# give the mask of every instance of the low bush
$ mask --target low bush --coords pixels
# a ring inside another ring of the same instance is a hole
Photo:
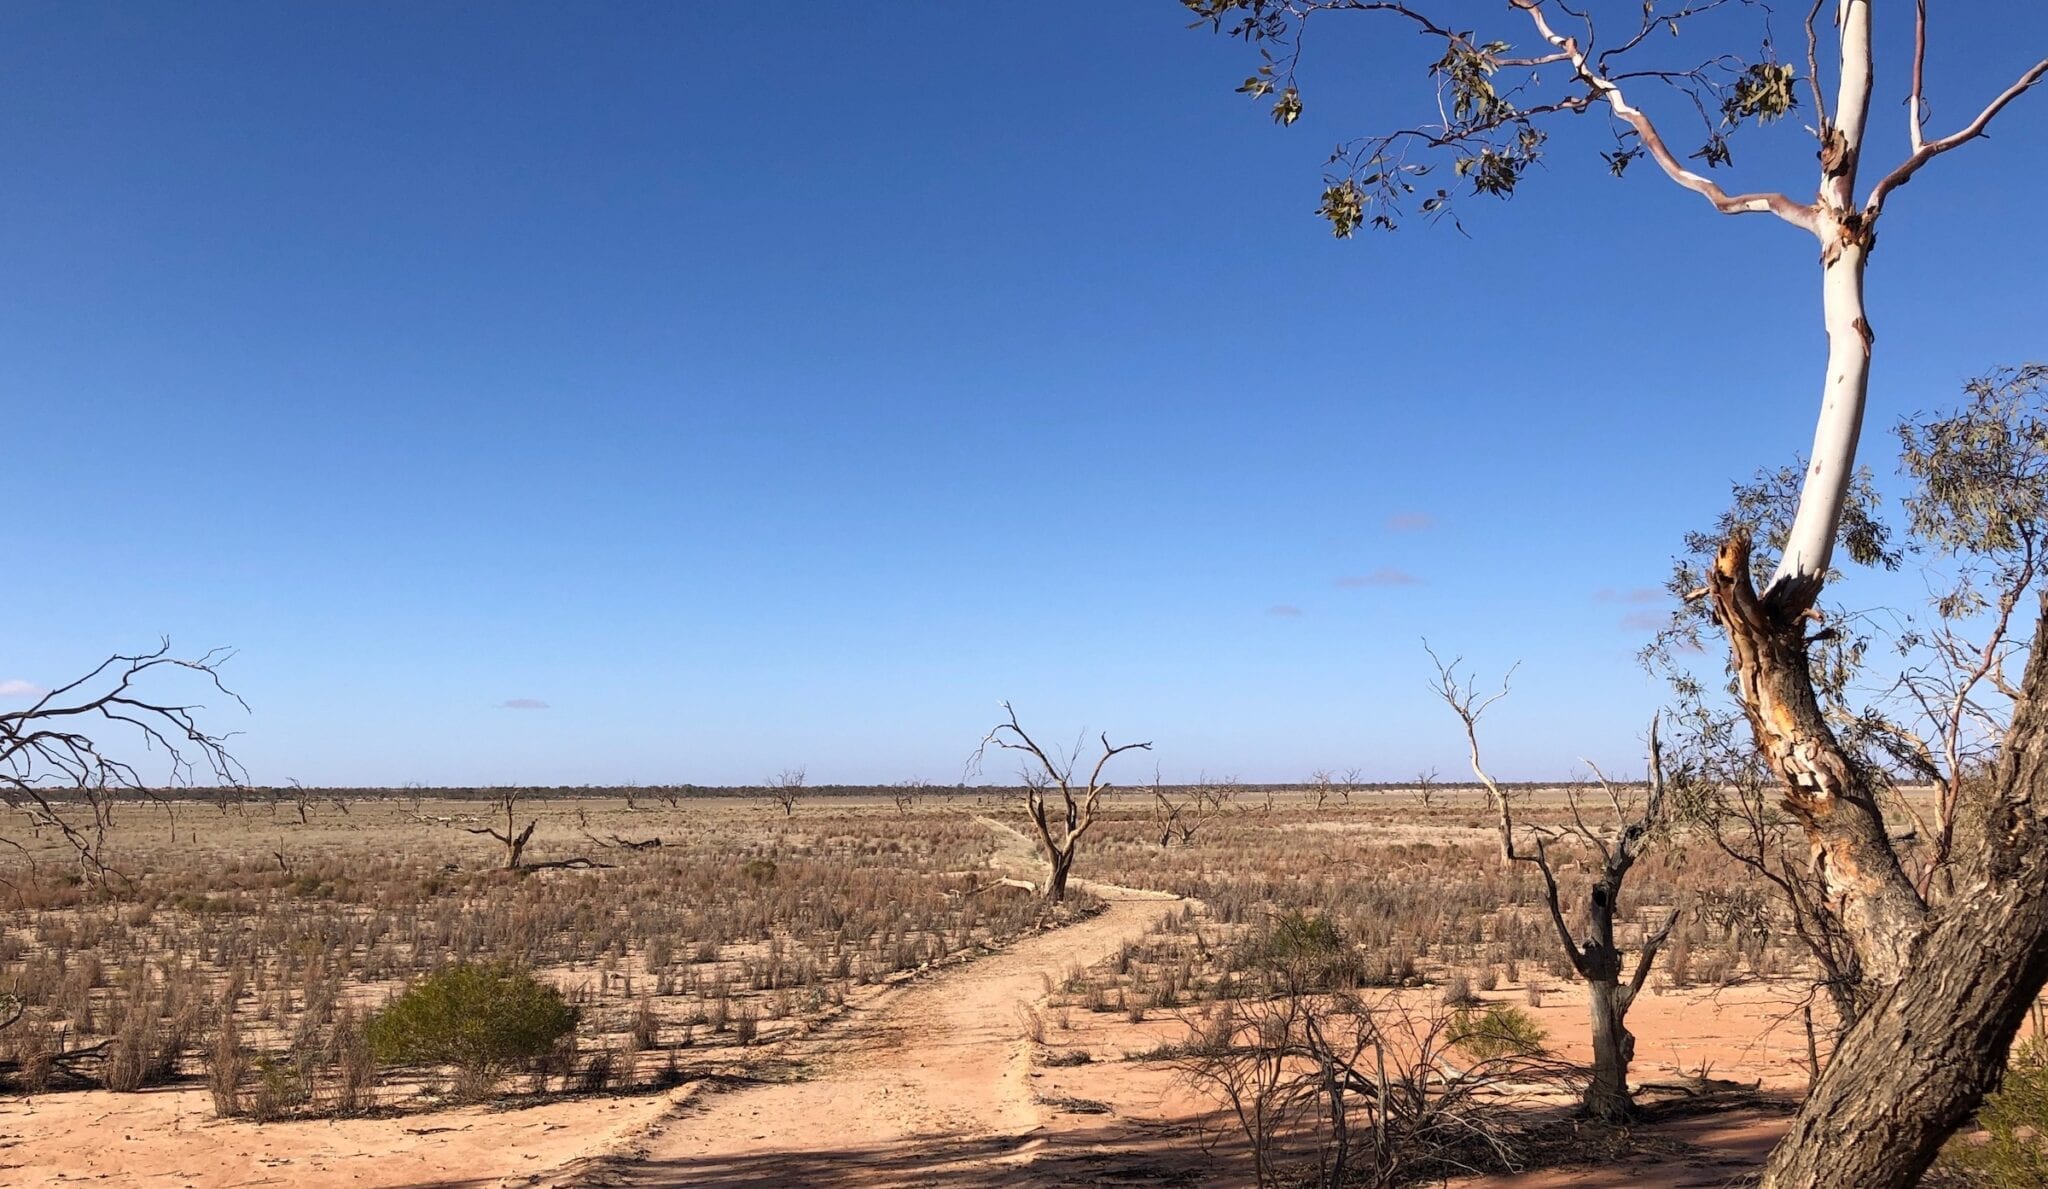
[[[458,1071],[457,1091],[466,1098],[488,1093],[506,1071],[546,1055],[575,1027],[579,1014],[555,988],[541,983],[527,972],[501,964],[464,964],[453,965],[415,982],[369,1021],[366,1032],[372,1054],[380,1065],[453,1066]]]
[[[1249,940],[1245,956],[1248,964],[1273,976],[1287,986],[1298,989],[1346,989],[1358,987],[1364,980],[1364,970],[1360,955],[1340,933],[1335,924],[1326,916],[1297,909],[1275,915],[1268,926]]]
[[[1484,1062],[1510,1057],[1533,1057],[1543,1055],[1543,1042],[1548,1035],[1532,1016],[1518,1008],[1493,1003],[1480,1010],[1474,1007],[1462,1007],[1454,1013],[1448,1032],[1449,1043],[1475,1059]]]

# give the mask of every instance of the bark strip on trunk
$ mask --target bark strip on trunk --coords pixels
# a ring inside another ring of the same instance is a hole
[[[1803,826],[1830,909],[1840,920],[1874,993],[1904,977],[1911,967],[1915,942],[1925,923],[1926,908],[1890,844],[1874,791],[1829,728],[1814,691],[1805,634],[1810,617],[1802,609],[1787,615],[1780,605],[1757,596],[1750,577],[1750,541],[1739,535],[1723,545],[1708,581],[1714,610],[1727,635],[1737,690],[1761,753],[1784,785],[1784,806]]]

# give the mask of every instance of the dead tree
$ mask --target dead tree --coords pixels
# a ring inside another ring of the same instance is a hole
[[[912,779],[898,783],[892,791],[892,801],[900,816],[908,817],[929,787],[929,782],[919,779]]]
[[[291,779],[289,792],[295,806],[300,824],[305,825],[309,824],[310,805],[317,799],[315,794],[296,779]]]
[[[1175,839],[1188,846],[1201,828],[1224,813],[1230,802],[1229,786],[1198,782],[1179,797],[1171,797],[1155,778],[1153,789],[1154,803],[1154,821],[1160,831],[1160,847],[1166,847]]]
[[[793,818],[794,809],[805,791],[806,773],[802,767],[782,770],[773,778],[768,787],[770,798],[784,810],[786,818]]]
[[[468,833],[490,837],[505,847],[504,870],[517,870],[521,868],[524,852],[538,825],[538,818],[530,819],[523,828],[516,828],[515,809],[519,791],[509,787],[503,790],[498,800],[505,821],[502,829],[488,825],[461,827]]]
[[[525,851],[537,828],[538,818],[530,819],[523,828],[517,827],[515,813],[522,790],[508,787],[501,792],[498,802],[503,815],[504,826],[461,826],[466,832],[491,838],[505,847],[505,857],[502,868],[509,871],[527,871],[549,869],[586,869],[605,868],[611,866],[582,856],[532,863],[524,861]]]
[[[1005,720],[990,730],[970,760],[970,769],[977,771],[988,746],[1024,753],[1026,762],[1020,774],[1025,787],[1027,809],[1052,867],[1041,894],[1050,903],[1062,902],[1080,841],[1096,822],[1101,796],[1112,786],[1102,778],[1106,766],[1118,755],[1131,750],[1151,750],[1150,742],[1110,745],[1105,732],[1100,737],[1101,752],[1083,784],[1075,779],[1080,744],[1060,758],[1040,747],[1022,728],[1012,707],[1004,701]],[[1059,806],[1053,806],[1052,794],[1058,792]]]
[[[1594,772],[1612,808],[1613,824],[1606,830],[1596,830],[1586,822],[1576,790],[1567,791],[1572,824],[1562,829],[1522,824],[1531,841],[1519,844],[1511,799],[1483,767],[1477,728],[1485,711],[1509,692],[1507,678],[1495,693],[1481,696],[1470,678],[1459,679],[1456,659],[1446,663],[1429,650],[1438,675],[1431,689],[1460,719],[1466,738],[1472,770],[1495,808],[1503,860],[1533,864],[1543,878],[1546,908],[1572,968],[1588,985],[1594,1060],[1581,1108],[1586,1116],[1608,1122],[1627,1121],[1636,1113],[1626,1080],[1635,1045],[1625,1020],[1677,918],[1676,909],[1644,937],[1628,981],[1623,982],[1624,959],[1615,937],[1615,917],[1626,877],[1663,820],[1665,789],[1656,719],[1650,727],[1648,793],[1640,806],[1630,806],[1617,788],[1594,768]],[[1599,859],[1585,909],[1587,937],[1576,940],[1563,910],[1559,885],[1548,853],[1548,843],[1563,835],[1576,838]]]
[[[1314,808],[1320,812],[1329,798],[1336,790],[1336,774],[1329,770],[1319,769],[1311,773],[1309,780],[1310,790],[1314,800]]]
[[[217,649],[192,660],[172,657],[167,639],[154,652],[110,656],[85,675],[63,686],[35,693],[26,708],[0,712],[0,802],[21,815],[34,834],[51,833],[71,849],[84,882],[99,887],[121,874],[108,864],[105,851],[117,796],[126,793],[151,797],[159,785],[191,785],[202,775],[218,786],[245,787],[247,774],[227,749],[229,735],[214,735],[200,725],[206,707],[157,693],[165,681],[182,678],[248,709],[221,681],[220,669],[234,654]],[[158,766],[154,783],[121,751],[131,745],[148,754]],[[5,840],[26,854],[21,843]]]
[[[1439,782],[1439,774],[1434,768],[1425,772],[1419,772],[1415,779],[1415,787],[1422,806],[1426,809],[1433,808]]]

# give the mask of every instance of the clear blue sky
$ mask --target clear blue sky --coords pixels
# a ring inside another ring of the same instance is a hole
[[[1520,658],[1518,693],[1496,711],[1491,747],[1504,776],[1561,776],[1583,755],[1630,772],[1658,689],[1631,660],[1678,536],[1724,504],[1728,480],[1806,447],[1823,362],[1813,245],[1774,220],[1719,218],[1642,166],[1617,183],[1592,155],[1604,137],[1566,133],[1511,205],[1468,205],[1469,238],[1421,225],[1340,244],[1312,214],[1327,149],[1424,97],[1419,45],[1333,41],[1309,76],[1308,115],[1286,132],[1231,90],[1250,68],[1244,46],[1187,29],[1177,4],[9,5],[0,15],[0,465],[7,499],[0,680],[52,684],[119,647],[240,648],[228,674],[254,711],[221,710],[259,782],[750,782],[799,764],[817,781],[952,780],[1004,697],[1044,734],[1151,738],[1166,778],[1300,779],[1315,766],[1462,773],[1454,722],[1423,694],[1422,636],[1495,671]],[[2048,98],[2028,96],[1984,143],[1937,162],[1892,202],[1870,278],[1879,347],[1872,424],[1948,398],[1967,375],[2044,352],[2040,196],[2048,175]],[[1936,125],[1955,123],[2048,43],[2044,6],[1944,5],[1947,31],[2003,23],[1990,45],[1936,44]],[[1735,181],[1811,193],[1811,143],[1795,134],[1737,141]],[[1905,120],[1892,91],[1879,96],[1877,158],[1898,153]]]

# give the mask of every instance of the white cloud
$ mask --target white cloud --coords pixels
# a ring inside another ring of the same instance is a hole
[[[514,710],[546,710],[552,707],[545,701],[533,698],[513,698],[500,703],[499,708]]]
[[[19,699],[27,699],[36,697],[48,692],[41,687],[22,679],[0,679],[0,698]]]
[[[1374,587],[1412,586],[1421,584],[1420,578],[1394,567],[1383,567],[1366,574],[1341,576],[1335,579],[1335,585],[1341,588],[1352,589]]]

